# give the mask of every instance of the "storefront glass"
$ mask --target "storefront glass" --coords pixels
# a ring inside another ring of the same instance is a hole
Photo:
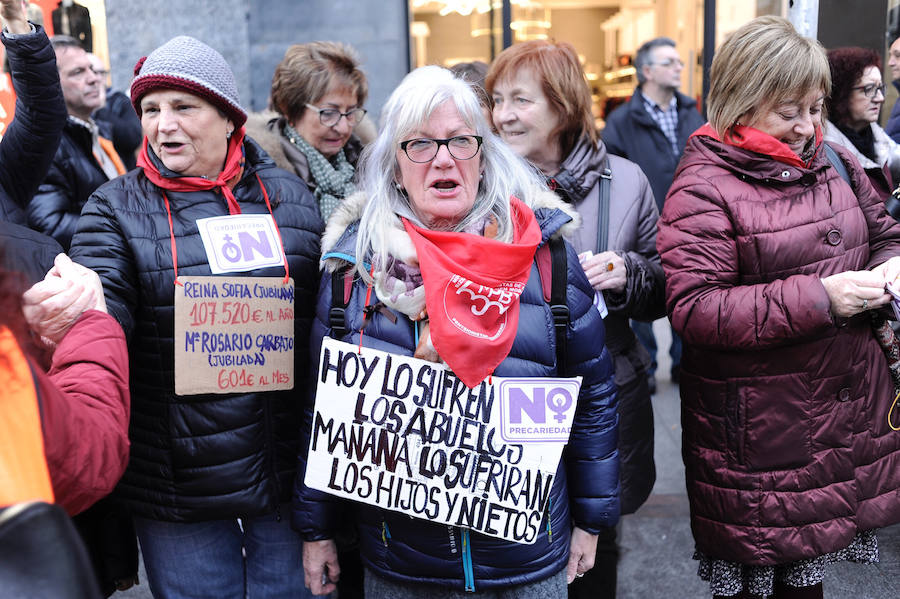
[[[682,78],[682,92],[699,99],[702,94],[703,60],[702,56],[704,0],[510,0],[512,43],[528,39],[551,39],[570,42],[578,52],[593,93],[595,114],[601,127],[603,116],[616,106],[629,98],[637,82],[631,62],[633,54],[643,42],[658,36],[667,36],[675,41],[687,67]],[[439,64],[446,66],[476,60],[489,63],[502,48],[502,2],[498,0],[410,0],[412,65]],[[784,14],[784,0],[718,0],[716,7],[716,39],[718,45],[728,33],[756,16],[764,14]]]

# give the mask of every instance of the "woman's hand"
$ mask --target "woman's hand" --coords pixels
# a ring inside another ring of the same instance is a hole
[[[51,345],[58,344],[69,330],[85,311],[93,309],[106,312],[105,300],[100,279],[92,270],[72,262],[66,254],[58,254],[55,259],[53,268],[48,272],[43,281],[38,282],[23,294],[23,315],[33,331],[41,336]]]
[[[891,301],[891,296],[885,292],[885,279],[883,274],[877,271],[848,271],[840,273],[821,279],[831,304],[831,312],[834,316],[849,317],[885,305]]]
[[[324,540],[320,541],[303,542],[303,566],[306,585],[314,595],[321,595],[333,592],[339,579],[340,575],[336,546],[333,540]]]
[[[26,34],[31,32],[30,26],[27,22],[24,12],[22,0],[0,0],[0,17],[10,33],[15,34]]]
[[[570,548],[570,552],[567,570],[567,584],[571,584],[576,577],[581,577],[586,572],[592,568],[594,564],[597,545],[597,535],[593,535],[575,526],[571,534]]]
[[[621,292],[626,288],[627,272],[624,259],[613,251],[605,251],[595,255],[585,252],[580,256],[583,269],[590,283],[594,289],[599,291],[608,290],[616,292]]]

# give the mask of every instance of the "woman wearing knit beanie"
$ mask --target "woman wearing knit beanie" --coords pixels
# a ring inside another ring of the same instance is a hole
[[[301,422],[294,390],[306,388],[308,334],[313,305],[322,222],[313,196],[294,176],[280,169],[244,131],[246,113],[240,104],[232,70],[218,52],[194,38],[180,35],[158,48],[137,64],[130,94],[146,135],[136,169],[95,191],[85,208],[72,244],[72,258],[100,273],[109,311],[121,324],[128,338],[131,363],[132,416],[130,425],[131,461],[116,491],[133,512],[151,590],[155,597],[307,597],[301,564],[302,541],[290,526],[286,504],[291,495]],[[258,296],[283,298],[289,308],[259,324],[273,302]]]

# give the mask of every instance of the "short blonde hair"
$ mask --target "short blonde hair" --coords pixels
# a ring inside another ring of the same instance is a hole
[[[726,137],[747,113],[767,109],[787,100],[800,98],[813,90],[821,90],[824,95],[831,90],[831,75],[825,51],[818,41],[799,35],[789,20],[774,16],[763,16],[754,19],[730,34],[716,53],[710,71],[710,88],[707,103],[707,113],[710,124],[722,138]]]
[[[300,118],[306,109],[306,104],[314,104],[333,88],[347,87],[357,97],[357,107],[362,107],[367,97],[368,87],[366,78],[360,67],[359,59],[355,50],[350,46],[335,42],[317,41],[304,44],[295,44],[288,48],[283,59],[276,68],[273,77],[271,89],[271,106],[291,122]]]
[[[570,43],[541,40],[533,40],[516,44],[502,51],[496,58],[489,69],[485,82],[488,93],[492,95],[494,87],[498,82],[511,79],[523,69],[528,69],[533,73],[559,119],[559,125],[552,135],[559,138],[563,157],[568,155],[582,136],[587,136],[594,145],[599,140],[591,108],[591,91],[574,47]]]

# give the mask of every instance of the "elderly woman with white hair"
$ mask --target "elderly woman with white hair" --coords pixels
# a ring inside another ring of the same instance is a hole
[[[384,110],[380,135],[362,156],[358,192],[347,199],[331,217],[323,239],[323,275],[312,335],[312,356],[319,353],[322,338],[328,336],[365,348],[444,362],[469,389],[490,377],[583,377],[570,437],[554,478],[549,500],[532,544],[519,544],[464,528],[418,519],[363,503],[353,503],[365,576],[365,597],[431,597],[439,588],[442,597],[470,596],[472,592],[501,597],[566,597],[567,583],[592,567],[598,529],[616,523],[619,511],[616,401],[611,359],[605,347],[603,322],[593,303],[594,293],[571,246],[565,243],[566,266],[553,273],[565,277],[564,297],[570,320],[558,337],[536,259],[541,247],[577,225],[577,219],[554,194],[547,192],[534,171],[494,135],[471,87],[445,69],[431,65],[410,73],[393,93]],[[331,592],[340,574],[332,541],[341,512],[338,500],[304,484],[308,453],[302,452],[295,494],[294,525],[304,537],[304,569],[313,593]],[[507,289],[511,298],[503,332],[492,335],[452,325],[454,308],[443,299],[447,282],[461,277],[492,290]],[[349,295],[342,322],[335,323],[331,309],[333,281],[345,281]],[[310,434],[314,397],[309,397],[306,434]]]

